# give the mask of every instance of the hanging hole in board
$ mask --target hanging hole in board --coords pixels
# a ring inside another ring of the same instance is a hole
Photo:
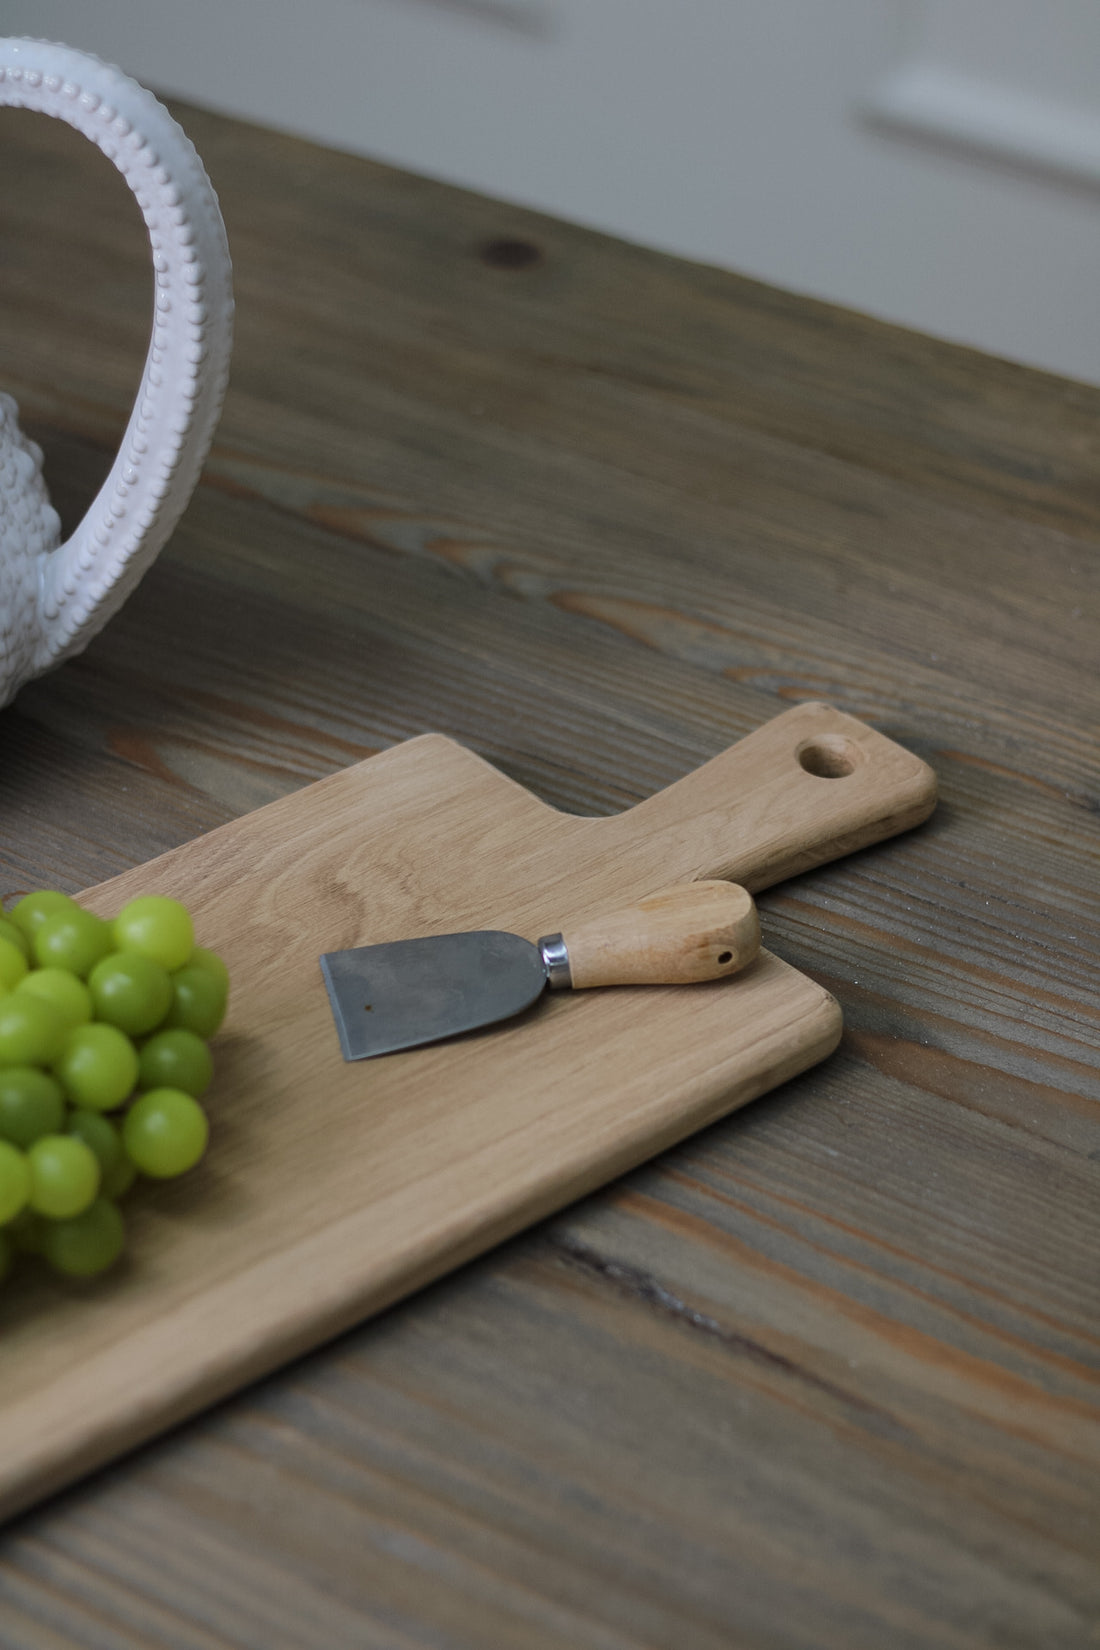
[[[835,779],[849,776],[861,760],[861,752],[854,742],[840,735],[821,735],[801,746],[797,752],[797,758],[804,771],[815,777],[829,779]]]

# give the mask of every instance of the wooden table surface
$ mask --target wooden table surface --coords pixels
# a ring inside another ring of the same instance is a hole
[[[561,809],[612,813],[672,781],[794,701],[823,698],[879,727],[935,765],[943,801],[928,826],[762,895],[766,943],[836,993],[848,1028],[835,1057],[737,1116],[8,1526],[0,1540],[0,1642],[6,1650],[408,1650],[728,1650],[1076,1647],[1094,1643],[1100,1620],[1098,871],[1100,393],[284,137],[183,108],[222,201],[236,267],[238,326],[232,385],[204,479],[170,545],[122,613],[80,659],[27,688],[0,717],[0,891],[89,885],[391,743],[434,729],[453,735]],[[0,377],[47,456],[47,479],[67,527],[80,518],[119,441],[144,354],[151,285],[137,209],[101,155],[56,123],[6,110],[0,126]]]

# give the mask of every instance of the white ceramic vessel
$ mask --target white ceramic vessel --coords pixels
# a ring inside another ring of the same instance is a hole
[[[65,46],[24,39],[0,39],[0,105],[16,105],[60,118],[95,142],[127,180],[142,212],[150,236],[155,286],[152,334],[139,391],[118,456],[83,521],[65,543],[42,479],[42,451],[19,431],[15,401],[0,392],[0,706],[8,701],[24,682],[81,651],[121,605],[163,546],[195,487],[218,418],[228,377],[233,307],[228,247],[218,202],[193,146],[169,113],[151,94],[117,69]]]

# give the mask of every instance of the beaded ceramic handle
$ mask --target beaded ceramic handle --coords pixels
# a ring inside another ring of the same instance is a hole
[[[231,269],[225,232],[216,197],[190,140],[154,96],[112,66],[65,46],[27,39],[2,39],[0,43],[0,105],[20,106],[62,119],[95,142],[125,178],[137,200],[149,232],[155,276],[155,308],[152,334],[138,396],[116,461],[85,518],[68,541],[59,545],[60,525],[40,480],[41,453],[18,433],[10,397],[0,409],[0,445],[15,449],[13,472],[35,518],[28,528],[28,510],[6,512],[1,550],[12,588],[17,580],[34,596],[30,612],[17,598],[3,605],[22,618],[9,626],[7,680],[0,680],[0,703],[26,678],[79,651],[115,612],[164,544],[193,491],[218,418],[227,382],[232,329]],[[32,635],[19,652],[15,630]]]

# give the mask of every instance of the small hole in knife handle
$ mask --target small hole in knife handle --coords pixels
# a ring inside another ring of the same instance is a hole
[[[754,959],[761,945],[759,919],[753,899],[743,887],[724,881],[698,881],[674,885],[625,908],[564,931],[574,989],[621,984],[674,984],[702,982],[738,972]]]

